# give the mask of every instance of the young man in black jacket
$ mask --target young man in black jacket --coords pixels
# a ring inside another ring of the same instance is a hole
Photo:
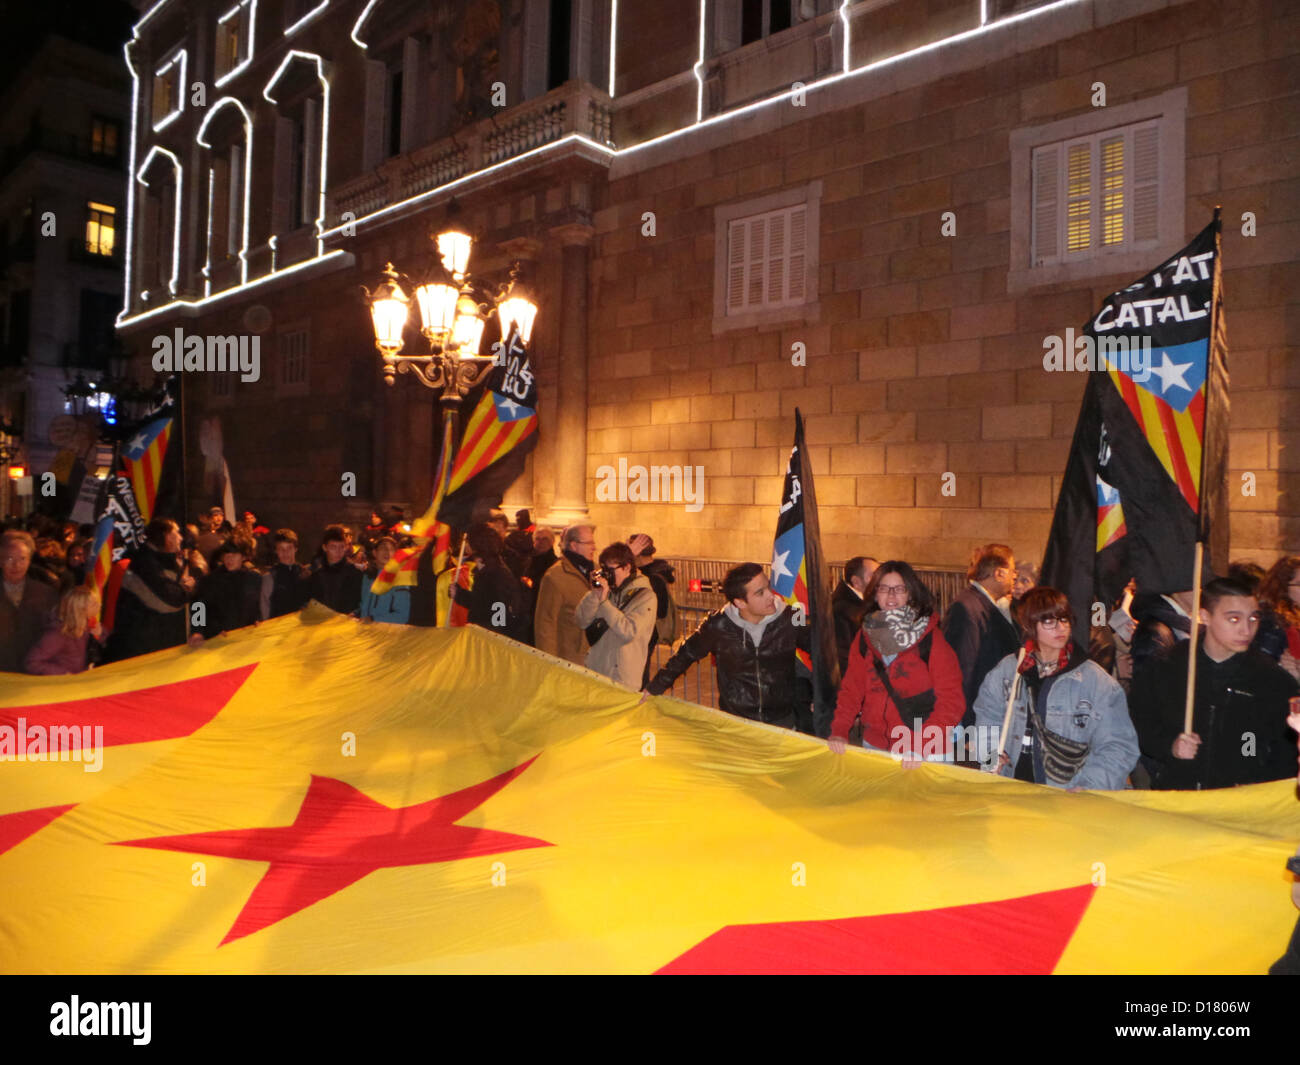
[[[307,574],[305,568],[297,563],[298,536],[293,530],[285,528],[276,531],[274,538],[276,561],[261,577],[259,611],[262,621],[296,612],[305,605],[307,598]]]
[[[728,605],[710,615],[652,679],[646,690],[651,695],[663,694],[693,664],[711,654],[716,655],[719,704],[723,711],[753,720],[793,729],[795,725],[795,649],[811,649],[811,631],[809,625],[796,625],[786,603],[774,594],[760,565],[747,562],[730,570],[724,580],[723,592]]]
[[[1184,731],[1184,709],[1190,640],[1181,642],[1163,659],[1134,677],[1130,706],[1143,753],[1154,763],[1153,788],[1169,790],[1198,790],[1292,778],[1297,774],[1296,738],[1287,723],[1290,698],[1300,693],[1300,687],[1284,670],[1250,646],[1258,626],[1258,602],[1248,589],[1228,578],[1214,578],[1202,590],[1200,616],[1205,635],[1198,641],[1196,683],[1191,732]]]
[[[308,595],[339,613],[356,614],[360,607],[363,574],[347,558],[348,549],[347,534],[342,525],[332,524],[326,528],[323,538],[322,547],[326,563],[309,576]]]

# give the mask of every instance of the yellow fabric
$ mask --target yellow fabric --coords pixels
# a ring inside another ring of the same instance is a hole
[[[727,924],[859,917],[984,902],[1086,885],[1105,873],[1056,972],[1261,972],[1282,953],[1295,918],[1283,864],[1300,836],[1300,807],[1291,781],[1211,793],[1065,793],[939,764],[904,772],[889,756],[856,750],[834,757],[824,743],[665,697],[638,704],[639,694],[478,629],[422,629],[362,623],[316,607],[232,635],[71,677],[0,678],[3,706],[13,708],[126,692],[257,663],[257,668],[214,719],[188,737],[105,749],[99,774],[72,762],[0,762],[0,815],[69,802],[76,807],[0,855],[0,972],[652,972]],[[376,871],[259,931],[219,946],[269,866],[267,862],[111,844],[115,841],[293,823],[314,775],[343,781],[387,807],[410,807],[483,782],[535,758],[531,765],[457,822],[544,841],[552,845]],[[205,862],[206,886],[193,885],[193,863]]]

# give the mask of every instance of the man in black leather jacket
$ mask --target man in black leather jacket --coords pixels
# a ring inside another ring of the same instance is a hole
[[[791,729],[795,724],[795,649],[810,650],[810,626],[795,624],[792,613],[772,591],[760,565],[747,562],[730,570],[724,581],[723,591],[728,605],[710,615],[652,679],[646,690],[653,695],[663,694],[693,664],[711,654],[716,656],[719,707],[727,713]]]

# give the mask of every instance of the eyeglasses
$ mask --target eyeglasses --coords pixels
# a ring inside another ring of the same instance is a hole
[[[878,585],[877,592],[887,597],[896,597],[900,596],[905,598],[907,595],[907,587],[903,584],[893,585],[887,586],[882,584]]]
[[[1068,618],[1045,618],[1038,622],[1043,628],[1050,631],[1062,626],[1068,628],[1072,628],[1072,620]]]

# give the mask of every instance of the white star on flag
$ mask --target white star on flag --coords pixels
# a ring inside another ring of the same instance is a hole
[[[500,401],[500,407],[506,410],[511,418],[515,417],[519,409],[519,405],[509,398],[502,398]]]
[[[1190,391],[1190,387],[1185,378],[1186,371],[1192,367],[1192,363],[1177,364],[1172,362],[1167,351],[1161,351],[1161,366],[1151,368],[1151,374],[1160,378],[1162,394],[1167,392],[1174,383],[1185,390]]]
[[[785,576],[792,576],[792,574],[785,565],[785,560],[790,556],[790,551],[787,550],[778,554],[774,554],[771,566],[771,578],[773,582]]]

